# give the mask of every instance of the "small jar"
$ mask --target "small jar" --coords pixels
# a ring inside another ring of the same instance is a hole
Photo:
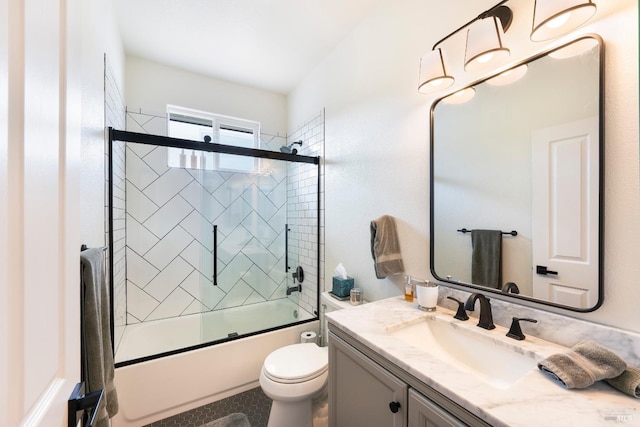
[[[360,288],[352,288],[350,291],[350,303],[353,305],[359,305],[363,303],[363,294]]]

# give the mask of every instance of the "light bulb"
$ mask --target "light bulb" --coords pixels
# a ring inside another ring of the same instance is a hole
[[[571,15],[571,12],[567,12],[557,17],[552,19],[544,25],[547,27],[551,29],[556,29],[561,27],[567,23]]]
[[[487,84],[494,86],[501,86],[510,84],[515,82],[522,78],[527,73],[528,67],[525,63],[522,65],[508,70],[493,77],[486,81]]]
[[[473,98],[475,94],[475,90],[473,87],[469,87],[456,92],[453,94],[445,98],[443,98],[443,102],[447,104],[453,104],[451,105],[461,104],[465,103],[469,101]]]
[[[493,59],[493,52],[489,52],[487,53],[482,55],[476,58],[476,61],[482,64],[485,64],[489,62]]]

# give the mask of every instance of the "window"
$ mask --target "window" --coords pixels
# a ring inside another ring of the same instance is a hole
[[[168,106],[167,110],[168,124],[168,133],[170,137],[201,141],[205,143],[215,143],[248,148],[260,148],[260,124],[257,122],[173,106]],[[259,171],[259,159],[251,157],[228,154],[169,148],[168,153],[168,166],[195,169],[217,170],[253,173]]]

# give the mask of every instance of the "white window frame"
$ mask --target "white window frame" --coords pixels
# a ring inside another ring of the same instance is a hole
[[[176,115],[183,116],[187,118],[201,119],[211,121],[212,137],[212,143],[225,144],[224,138],[221,138],[220,130],[230,130],[251,133],[253,136],[253,146],[249,148],[260,149],[261,144],[260,137],[260,122],[229,116],[222,115],[199,110],[182,107],[174,105],[167,105],[167,135],[173,136],[169,134],[169,127],[172,115]],[[222,156],[233,156],[233,155],[221,153],[212,153],[214,162],[212,166],[205,169],[213,169],[221,171],[252,173],[258,173],[260,170],[260,159],[255,157],[252,170],[227,168],[220,166]]]

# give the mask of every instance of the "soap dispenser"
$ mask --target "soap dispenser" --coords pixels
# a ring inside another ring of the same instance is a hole
[[[406,276],[406,281],[404,295],[404,299],[407,301],[413,302],[414,296],[413,287],[412,283],[411,276]]]

